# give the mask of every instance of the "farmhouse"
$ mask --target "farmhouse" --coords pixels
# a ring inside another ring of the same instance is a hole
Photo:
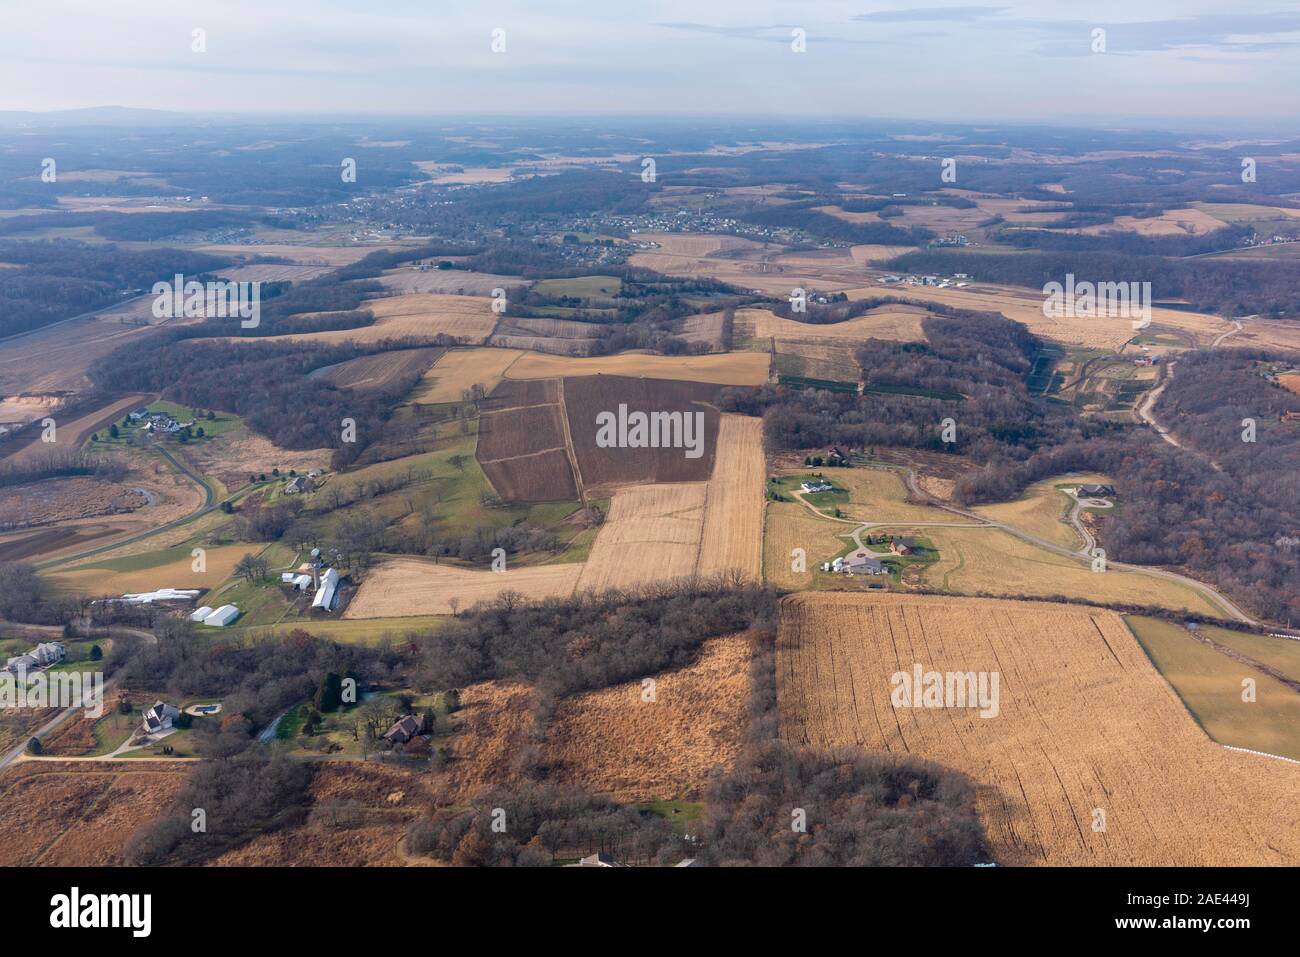
[[[382,736],[384,740],[393,745],[405,744],[418,735],[424,733],[424,724],[422,720],[413,715],[408,714],[401,718]]]
[[[174,719],[180,715],[180,710],[159,700],[151,708],[144,712],[142,723],[144,733],[151,734],[170,729],[173,725]]]
[[[9,658],[4,669],[15,673],[21,669],[27,671],[56,664],[64,659],[66,655],[65,646],[60,642],[49,642],[39,644],[29,653]]]
[[[906,537],[898,537],[891,540],[890,545],[891,552],[897,555],[904,556],[909,555],[921,548],[918,542],[914,539]]]
[[[284,494],[296,494],[311,491],[314,487],[314,480],[309,476],[296,476],[285,485]]]

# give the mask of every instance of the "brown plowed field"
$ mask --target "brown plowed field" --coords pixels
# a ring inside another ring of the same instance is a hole
[[[534,380],[530,381],[503,381],[493,391],[480,416],[476,459],[502,500],[532,502],[569,500],[576,497],[577,490],[565,442],[559,380]]]
[[[1198,866],[1300,864],[1300,814],[1293,799],[1300,782],[1300,765],[1230,751],[1210,741],[1157,672],[1116,613],[1092,608],[1020,601],[894,595],[804,594],[782,601],[778,650],[778,693],[783,738],[822,749],[854,744],[870,751],[910,754],[957,768],[975,780],[980,813],[997,860],[1006,864]],[[890,676],[915,664],[939,672],[997,672],[1000,677],[999,714],[988,719],[966,708],[894,708]],[[1093,830],[1096,808],[1105,813],[1105,830]]]
[[[568,454],[562,447],[528,455],[479,463],[486,477],[503,501],[528,503],[575,500],[578,495]]]
[[[712,475],[720,417],[716,408],[708,404],[716,395],[717,388],[703,383],[600,375],[564,379],[564,400],[572,444],[584,486],[613,485],[632,482],[686,482],[707,480]],[[704,433],[703,452],[699,458],[687,458],[683,448],[602,448],[597,445],[597,416],[603,412],[618,413],[620,404],[626,404],[628,411],[704,413]]]

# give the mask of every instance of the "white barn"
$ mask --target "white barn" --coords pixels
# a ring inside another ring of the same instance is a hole
[[[203,620],[203,625],[218,627],[223,627],[231,623],[237,619],[240,613],[237,607],[233,605],[227,604],[218,608]]]

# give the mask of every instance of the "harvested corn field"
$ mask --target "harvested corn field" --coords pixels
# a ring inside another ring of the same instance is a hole
[[[712,383],[727,385],[760,385],[768,380],[769,356],[760,353],[741,352],[679,357],[654,354],[626,353],[609,356],[577,358],[526,353],[507,372],[507,378],[528,379],[567,376],[615,375]]]
[[[597,537],[578,583],[579,590],[602,591],[613,588],[629,589],[655,583],[690,577],[695,571],[702,533],[706,496],[705,483],[684,483],[671,485],[646,485],[629,487],[613,494],[608,518]]]
[[[1017,865],[1251,865],[1300,863],[1300,815],[1291,799],[1300,783],[1300,765],[1230,751],[1210,741],[1150,663],[1117,614],[1097,609],[1026,602],[889,595],[805,595],[787,597],[781,606],[777,669],[781,733],[788,741],[824,749],[847,745],[934,760],[967,773],[977,784],[977,805],[997,861]],[[895,673],[911,674],[918,663],[924,672],[985,674],[998,676],[995,717],[941,698],[934,707],[897,706]]]
[[[396,559],[385,563],[370,571],[342,617],[351,619],[451,614],[453,601],[457,603],[457,610],[464,610],[481,601],[491,601],[503,592],[515,591],[531,601],[567,595],[572,592],[583,566],[576,564],[562,564],[513,568],[498,572],[451,567],[417,559]]]
[[[761,419],[735,415],[722,415],[713,476],[707,484],[705,514],[697,570],[700,575],[707,575],[735,571],[752,581],[759,581],[762,573],[762,532],[764,501],[764,462]]]
[[[488,393],[500,382],[506,369],[524,353],[514,349],[476,348],[472,349],[454,349],[445,353],[426,374],[412,396],[412,401],[422,403],[445,403],[462,401],[465,392],[475,385],[481,385]]]

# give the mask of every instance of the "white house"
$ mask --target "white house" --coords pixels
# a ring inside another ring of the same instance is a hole
[[[174,719],[180,715],[179,709],[160,700],[144,713],[142,725],[145,734],[152,734],[170,729],[173,725]]]
[[[237,607],[233,605],[228,604],[219,607],[203,620],[203,624],[207,626],[219,627],[223,627],[231,623],[237,619],[240,613]]]
[[[66,656],[65,646],[59,641],[38,644],[31,653],[43,667],[63,661]]]

